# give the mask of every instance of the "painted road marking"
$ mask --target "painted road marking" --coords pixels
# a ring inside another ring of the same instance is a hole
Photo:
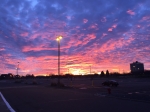
[[[10,111],[11,112],[16,112],[10,105],[6,100],[0,91],[0,95],[2,98],[7,107]]]

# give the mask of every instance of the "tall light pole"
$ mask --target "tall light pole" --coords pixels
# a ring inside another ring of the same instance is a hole
[[[58,85],[60,82],[60,41],[62,38],[62,36],[57,37],[56,39],[58,43]]]
[[[17,70],[17,75],[18,75],[19,63],[18,61]]]

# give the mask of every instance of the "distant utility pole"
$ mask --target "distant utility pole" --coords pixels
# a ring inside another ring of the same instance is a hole
[[[69,73],[69,67],[68,69],[68,75]]]
[[[17,75],[18,75],[19,63],[18,61],[17,70]]]
[[[91,74],[91,65],[90,67],[90,76]]]

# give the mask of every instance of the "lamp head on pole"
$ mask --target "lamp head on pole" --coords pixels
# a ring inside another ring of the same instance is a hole
[[[62,36],[60,36],[55,39],[58,41],[60,41],[62,38]]]

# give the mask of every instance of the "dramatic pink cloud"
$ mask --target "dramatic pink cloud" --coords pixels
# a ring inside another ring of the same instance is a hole
[[[87,19],[83,19],[83,23],[87,23],[89,21]]]
[[[23,1],[14,1],[9,0],[0,3],[0,15],[1,19],[0,24],[0,69],[1,73],[10,73],[16,74],[16,70],[17,64],[19,61],[19,74],[21,75],[32,74],[37,75],[58,74],[58,41],[55,40],[59,36],[63,37],[60,43],[60,52],[61,74],[69,73],[68,72],[76,74],[89,74],[91,66],[92,73],[97,73],[108,70],[111,72],[129,72],[130,68],[129,64],[132,62],[137,61],[144,63],[146,69],[150,69],[150,52],[150,19],[149,8],[148,4],[150,4],[149,0],[141,1],[127,0],[123,2],[121,0],[113,1],[106,1],[100,2],[99,0],[93,1],[80,1],[76,0],[72,1],[68,0],[64,1],[52,1],[46,0],[42,1],[37,1],[36,6],[31,0]]]
[[[131,11],[133,10],[128,10],[127,12],[128,14],[133,16],[134,14],[135,16],[135,12]]]
[[[93,29],[98,30],[99,29],[97,24],[92,24],[89,28],[89,29]]]
[[[26,37],[30,34],[28,32],[24,32],[20,34],[20,36],[25,37]]]
[[[113,31],[113,28],[109,28],[108,30],[109,32]]]

